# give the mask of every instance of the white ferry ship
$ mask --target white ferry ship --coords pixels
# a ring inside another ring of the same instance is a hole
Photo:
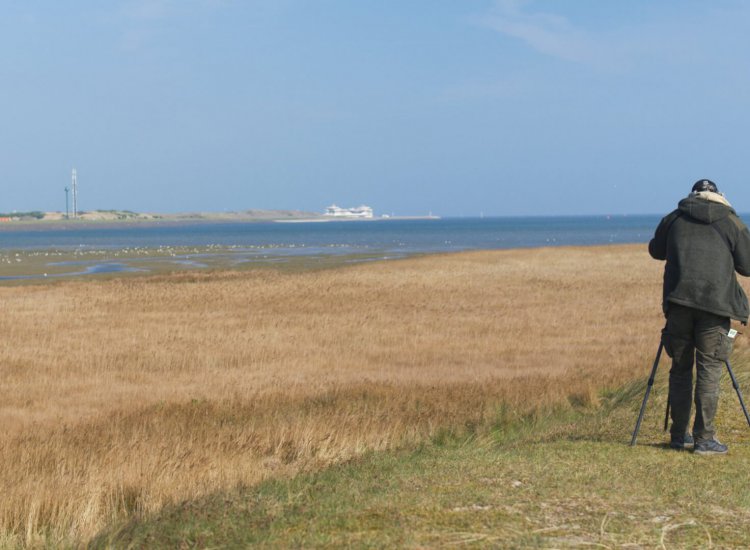
[[[371,207],[363,205],[353,208],[342,208],[334,204],[326,208],[325,216],[336,218],[354,218],[371,219],[375,216]]]

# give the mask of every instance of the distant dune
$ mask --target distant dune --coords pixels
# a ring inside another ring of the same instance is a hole
[[[51,222],[64,223],[77,223],[81,221],[92,222],[193,221],[261,221],[284,220],[305,220],[320,219],[324,217],[320,213],[295,210],[269,210],[252,209],[243,211],[217,212],[150,213],[142,213],[125,210],[96,210],[80,212],[77,219],[68,218],[64,212],[55,211],[47,212],[28,212],[0,214],[0,228],[18,223],[29,224],[47,224]]]

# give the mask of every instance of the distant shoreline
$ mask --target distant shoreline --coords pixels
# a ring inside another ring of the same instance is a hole
[[[309,223],[344,221],[371,221],[441,219],[437,216],[386,216],[369,218],[333,217],[311,212],[291,210],[250,210],[239,212],[211,212],[167,214],[139,213],[127,211],[94,211],[82,213],[78,219],[69,219],[59,212],[45,212],[43,218],[26,217],[15,219],[4,218],[0,222],[0,232],[42,229],[65,230],[88,227],[107,228],[124,228],[136,226],[153,227],[167,224],[175,226],[202,223],[250,223],[254,222]]]
[[[39,225],[50,227],[55,225],[76,226],[92,224],[105,224],[164,223],[184,222],[191,223],[205,221],[273,221],[279,219],[305,219],[323,217],[323,215],[311,212],[292,210],[252,210],[232,212],[205,212],[163,213],[140,213],[124,210],[93,210],[79,213],[79,217],[75,219],[60,212],[32,212],[7,214],[0,218],[0,228],[18,225],[28,226]]]
[[[323,216],[319,218],[301,219],[277,219],[272,221],[279,223],[310,223],[333,222],[360,222],[393,221],[416,220],[437,220],[442,219],[438,216],[396,216],[380,217],[366,218],[344,217],[337,217]]]
[[[56,230],[101,229],[111,229],[136,227],[155,227],[167,225],[177,227],[185,225],[221,223],[269,223],[275,220],[249,219],[196,218],[182,218],[180,219],[144,219],[122,220],[53,220],[19,221],[9,222],[0,224],[0,232],[30,231],[39,230]]]

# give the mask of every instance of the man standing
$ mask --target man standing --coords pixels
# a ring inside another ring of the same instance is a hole
[[[677,209],[662,219],[649,246],[649,255],[658,260],[666,260],[663,289],[663,307],[667,322],[663,336],[664,348],[673,361],[669,381],[669,397],[671,404],[671,448],[682,449],[694,445],[694,453],[702,455],[726,454],[729,449],[715,438],[714,418],[718,404],[720,376],[732,350],[732,339],[728,337],[731,318],[747,324],[749,312],[748,298],[736,279],[735,271],[744,276],[750,276],[750,233],[729,203],[711,180],[700,180],[695,183],[689,196],[679,202]],[[688,430],[691,413],[693,363],[695,359],[697,374],[694,399],[696,410],[691,436]]]

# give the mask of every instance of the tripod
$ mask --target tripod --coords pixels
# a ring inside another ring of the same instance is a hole
[[[642,421],[644,416],[647,403],[651,390],[653,386],[663,347],[663,342],[660,342],[656,356],[647,385],[646,391],[643,400],[633,435],[631,441],[630,446],[635,446]],[[729,373],[734,388],[736,392],[742,409],[749,426],[750,426],[750,418],[738,384],[731,367],[729,360],[725,360],[725,364]],[[666,431],[668,427],[668,423],[670,407],[670,401],[668,397],[665,419],[664,430]]]

